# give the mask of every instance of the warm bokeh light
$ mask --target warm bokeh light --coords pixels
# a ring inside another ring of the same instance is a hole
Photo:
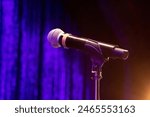
[[[150,100],[150,87],[149,87],[148,86],[146,93],[145,91],[145,95],[144,99],[146,100]],[[149,85],[150,86],[150,83]]]
[[[136,99],[140,99],[149,100],[150,98],[150,71],[149,66],[150,66],[148,62],[146,60],[145,62],[143,61],[141,62],[137,62],[136,66],[135,64],[134,67],[134,75],[132,81],[132,87],[134,87],[133,90],[134,93],[132,94],[135,100]]]

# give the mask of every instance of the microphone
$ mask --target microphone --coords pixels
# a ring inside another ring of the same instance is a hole
[[[91,39],[78,37],[74,36],[73,35],[68,33],[64,33],[61,29],[57,28],[52,30],[48,33],[47,38],[51,45],[55,48],[61,47],[68,48],[73,48],[85,51],[86,52],[93,56],[100,57],[108,58],[117,59],[121,59],[125,60],[127,59],[129,54],[128,50],[126,50],[118,47],[120,46],[116,45],[115,45],[104,43],[97,41]]]

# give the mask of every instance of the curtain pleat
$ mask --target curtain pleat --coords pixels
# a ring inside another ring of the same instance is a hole
[[[68,15],[64,11],[60,1],[46,0],[9,0],[0,0],[0,99],[56,99],[91,99],[90,93],[86,96],[86,92],[82,90],[86,88],[84,84],[83,63],[82,65],[83,60],[80,52],[72,50],[65,50],[61,48],[56,49],[51,47],[47,40],[47,35],[50,30],[54,28],[60,28],[64,29],[69,32],[73,32],[78,33],[76,23],[71,20]]]

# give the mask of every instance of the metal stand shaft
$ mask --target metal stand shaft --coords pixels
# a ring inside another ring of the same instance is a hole
[[[95,100],[100,100],[100,81],[102,78],[102,65],[104,64],[99,65],[101,66],[93,64],[92,67],[92,79],[95,80]]]
[[[96,80],[95,81],[95,100],[100,100],[100,79]]]

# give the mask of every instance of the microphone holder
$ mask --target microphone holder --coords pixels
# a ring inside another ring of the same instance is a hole
[[[107,62],[109,59],[109,57],[104,57],[103,53],[102,52],[101,48],[99,44],[92,44],[88,42],[86,42],[85,47],[85,51],[86,51],[88,55],[90,55],[92,63],[91,73],[91,77],[94,81],[95,79],[95,100],[100,100],[100,81],[102,78],[102,68],[105,62]]]

